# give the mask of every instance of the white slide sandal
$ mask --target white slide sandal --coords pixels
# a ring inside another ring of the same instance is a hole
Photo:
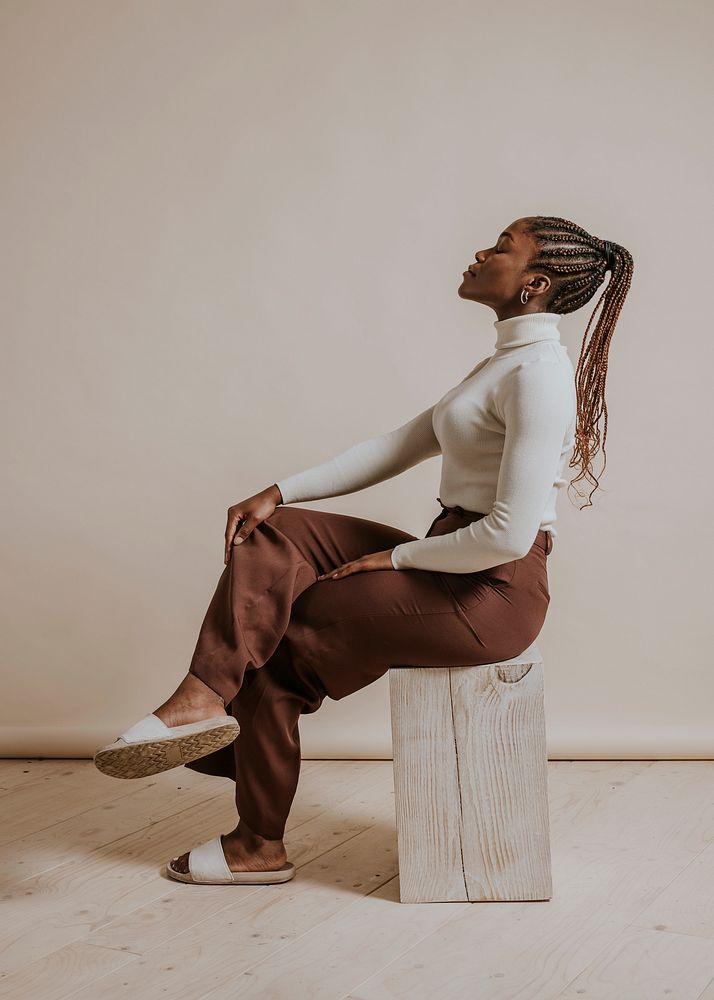
[[[171,861],[167,865],[167,872],[171,878],[187,883],[196,884],[237,884],[248,885],[281,883],[292,879],[296,872],[295,865],[287,860],[279,869],[271,871],[231,871],[227,863],[223,849],[221,835],[214,838],[191,850],[188,855],[189,874],[173,869]],[[179,860],[175,857],[172,861]]]
[[[232,716],[223,715],[170,728],[152,712],[119,736],[116,741],[95,751],[94,763],[100,771],[110,776],[120,778],[138,778],[168,770],[204,756],[233,742],[240,732],[238,721]]]

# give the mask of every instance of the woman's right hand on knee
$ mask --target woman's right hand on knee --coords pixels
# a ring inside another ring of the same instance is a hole
[[[228,564],[233,546],[242,543],[250,534],[256,526],[271,516],[278,505],[283,504],[283,499],[277,484],[273,484],[266,489],[255,495],[228,508],[225,538],[224,564]]]

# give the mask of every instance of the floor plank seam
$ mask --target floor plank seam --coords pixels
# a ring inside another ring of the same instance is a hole
[[[316,861],[324,855],[337,848],[349,843],[353,839],[363,834],[371,828],[373,824],[366,826],[362,829],[351,834],[339,842],[334,844],[318,854],[313,855],[306,861],[296,865],[298,870],[303,867]],[[144,902],[140,904],[133,910],[124,915],[125,918],[148,905],[152,905],[163,899],[174,896],[182,890],[182,885],[171,883],[161,895],[157,897],[149,903]],[[210,916],[203,918],[197,922],[186,927],[179,933],[184,933],[185,931],[198,928],[204,922],[211,919],[215,914],[234,905],[236,901],[227,897],[225,907],[216,911]],[[75,943],[80,941],[84,941],[98,947],[101,945],[96,945],[90,940],[91,934],[104,929],[112,923],[115,918],[111,918],[110,920],[103,924],[98,925],[89,935],[75,939]],[[312,822],[316,817],[312,816],[297,824],[290,830],[297,830],[306,823]],[[384,775],[378,775],[374,782],[370,782],[365,791],[370,789],[384,779]],[[118,838],[113,841],[109,842],[110,844],[135,835],[131,833]],[[198,805],[203,806],[208,802],[221,797],[221,795],[211,797]],[[152,949],[146,952],[136,953],[142,957],[149,954]],[[250,893],[251,895],[259,890],[260,886],[256,886]],[[72,863],[74,862],[63,862],[59,865],[53,867],[61,867],[62,864]],[[249,893],[243,892],[242,898],[246,898]],[[109,846],[109,843],[102,846],[105,847]],[[186,808],[195,808],[197,805]],[[31,875],[26,878],[31,878],[35,876]],[[348,795],[344,801],[351,797]],[[55,952],[51,952],[48,954],[55,954]],[[100,850],[103,848],[98,848],[95,850]],[[181,812],[186,811],[181,809]],[[160,947],[160,944],[155,947]],[[54,951],[59,951],[59,948]],[[93,851],[88,853],[94,853]],[[48,869],[50,872],[52,869]]]
[[[696,1000],[702,1000],[709,991],[714,988],[714,976],[707,984],[703,991],[699,994]]]
[[[11,845],[17,841],[33,835],[45,832],[63,823],[76,819],[89,812],[98,808],[96,804],[80,811],[63,817],[61,820],[56,820],[47,826],[42,827],[14,836],[9,840],[4,841],[0,838],[0,845],[4,848]],[[131,789],[109,801],[120,801],[140,791],[139,789]],[[103,805],[109,803],[101,803]]]
[[[432,928],[421,937],[391,959],[364,979],[351,987],[348,993],[341,996],[338,1000],[350,1000],[352,994],[371,979],[383,972],[400,959],[414,949],[419,947],[423,942],[433,934],[442,930],[451,920],[459,918],[471,907],[478,904],[467,902],[457,902],[450,904],[459,907],[458,911],[450,915],[436,928]],[[410,905],[427,906],[441,906],[441,903],[419,903]]]
[[[88,849],[82,857],[82,862],[89,860],[94,855],[98,854],[125,839],[133,837],[142,831],[148,829],[157,823],[174,817],[193,808],[202,808],[214,799],[208,799],[171,814],[145,826],[138,827],[130,832]],[[37,877],[48,874],[65,865],[77,864],[78,858],[68,860],[66,859],[39,871],[32,872],[17,881],[14,885],[19,886],[25,882]],[[25,834],[21,839],[35,834]]]
[[[103,980],[115,975],[128,966],[133,965],[136,960],[141,959],[142,956],[131,952],[131,958],[96,979],[84,984],[71,992],[56,1000],[68,1000],[87,990],[91,987],[93,988]],[[99,997],[101,993],[95,994]],[[130,954],[125,951],[124,954]]]
[[[80,939],[81,943],[89,945],[93,948],[109,951],[141,958],[143,954],[125,946],[117,947],[93,942],[89,939],[91,936],[90,934],[87,939]]]
[[[132,964],[134,958],[143,959],[150,958],[153,952],[165,946],[167,942],[162,942],[143,952],[129,952],[127,949],[95,944],[90,940],[91,934],[84,939],[78,939],[90,944],[94,947],[102,947],[111,950],[132,955],[132,959],[113,970],[104,974],[97,979],[85,984],[62,1000],[68,1000],[78,992],[100,983],[102,979],[115,974],[120,969]],[[298,935],[272,951],[268,954],[261,957],[260,960],[246,967],[241,974],[241,975],[253,968],[255,965],[259,965],[272,958],[284,949],[289,947],[302,937],[310,933],[323,924],[333,919],[333,915],[322,920],[315,924],[303,933]],[[376,886],[368,892],[351,901],[340,911],[340,916],[352,906],[357,904],[363,899],[382,888],[399,876],[397,874]],[[193,932],[204,923],[213,919],[223,910],[216,910],[209,915],[198,922],[184,928],[170,940],[174,941],[183,934]],[[261,886],[255,886],[248,892],[241,893],[241,902],[248,897],[256,894],[260,890]],[[227,909],[239,903],[236,899],[230,900],[228,896],[226,900],[226,906],[222,909]],[[316,855],[315,858],[311,858],[306,864],[310,864],[322,855]],[[210,994],[208,994],[201,1000],[209,1000]],[[171,893],[180,891],[181,887],[177,886],[175,890]],[[332,850],[343,844],[333,846]],[[101,931],[101,926],[96,929]]]
[[[332,914],[319,921],[303,932],[293,937],[269,953],[262,956],[258,960],[247,966],[241,971],[240,976],[250,973],[257,967],[271,961],[283,951],[292,947],[303,938],[317,932],[320,927],[333,921],[337,915],[339,920],[353,908],[374,893],[383,888],[399,876],[398,874],[392,876],[369,891],[357,896],[340,909],[337,914]],[[225,983],[214,990],[202,996],[200,1000],[209,1000],[214,993],[225,988]],[[154,949],[147,950],[142,957],[148,957]]]
[[[342,846],[349,843],[354,838],[360,836],[372,828],[373,824],[366,826],[361,830],[349,835],[346,839],[335,844],[323,851],[311,857],[306,861],[295,866],[299,869],[316,861],[321,857]],[[226,905],[198,921],[183,928],[175,937],[180,937],[183,933],[194,932],[203,924],[215,918],[216,914],[237,904],[237,899],[226,896]],[[182,885],[168,887],[168,891],[157,897],[148,904],[144,902],[128,913],[124,915],[125,919],[133,913],[147,905],[152,905],[156,903],[160,900],[174,895],[182,890]],[[357,898],[348,903],[346,909],[380,889],[399,875],[397,874],[381,883],[368,892],[361,895]],[[164,946],[165,942],[160,943],[145,951],[140,953],[132,952],[132,955],[141,958],[146,958],[150,956],[152,952]],[[108,947],[112,950],[121,951],[125,949],[111,949],[111,946],[107,946],[95,944],[91,940],[91,934],[75,940],[91,944],[94,947]],[[241,897],[241,901],[249,895],[254,895],[260,890],[261,886],[256,886],[249,892],[242,892]],[[111,924],[115,918],[113,918],[106,923],[97,926],[93,932],[102,930]],[[365,790],[372,788],[382,780],[384,779],[384,775],[379,775],[376,781],[369,784]],[[276,951],[281,951],[283,947],[289,947],[292,942],[303,936],[302,934],[295,938],[280,947]],[[317,924],[303,933],[309,934],[313,929],[328,921],[329,917]],[[310,817],[303,821],[305,824],[311,822],[316,817]],[[299,829],[304,823],[299,823],[292,829]],[[85,984],[84,989],[88,985],[93,985],[100,980],[93,980],[91,984]],[[262,961],[271,956],[263,956],[260,961]],[[278,952],[271,952],[272,955]]]

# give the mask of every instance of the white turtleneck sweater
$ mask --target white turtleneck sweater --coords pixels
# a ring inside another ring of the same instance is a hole
[[[546,312],[522,315],[494,322],[496,333],[495,353],[479,362],[462,381],[445,393],[436,403],[396,429],[360,442],[325,462],[277,482],[285,504],[315,500],[352,493],[395,476],[432,456],[442,454],[439,496],[445,505],[486,513],[485,517],[442,535],[396,544],[390,557],[395,570],[411,568],[459,573],[480,571],[527,555],[541,527],[555,537],[556,503],[559,491],[566,483],[562,473],[575,439],[576,401],[574,370],[565,346],[560,343],[559,314]]]

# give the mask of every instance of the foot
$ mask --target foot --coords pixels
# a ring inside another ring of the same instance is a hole
[[[282,839],[276,840],[268,840],[255,834],[241,821],[236,829],[230,833],[221,835],[221,840],[227,863],[231,871],[271,871],[280,869],[287,860],[287,853]],[[189,851],[172,860],[171,865],[176,871],[185,874],[189,873],[188,859]]]
[[[172,696],[153,712],[160,720],[170,727],[193,723],[221,715],[227,715],[222,697],[195,675],[188,672]]]

